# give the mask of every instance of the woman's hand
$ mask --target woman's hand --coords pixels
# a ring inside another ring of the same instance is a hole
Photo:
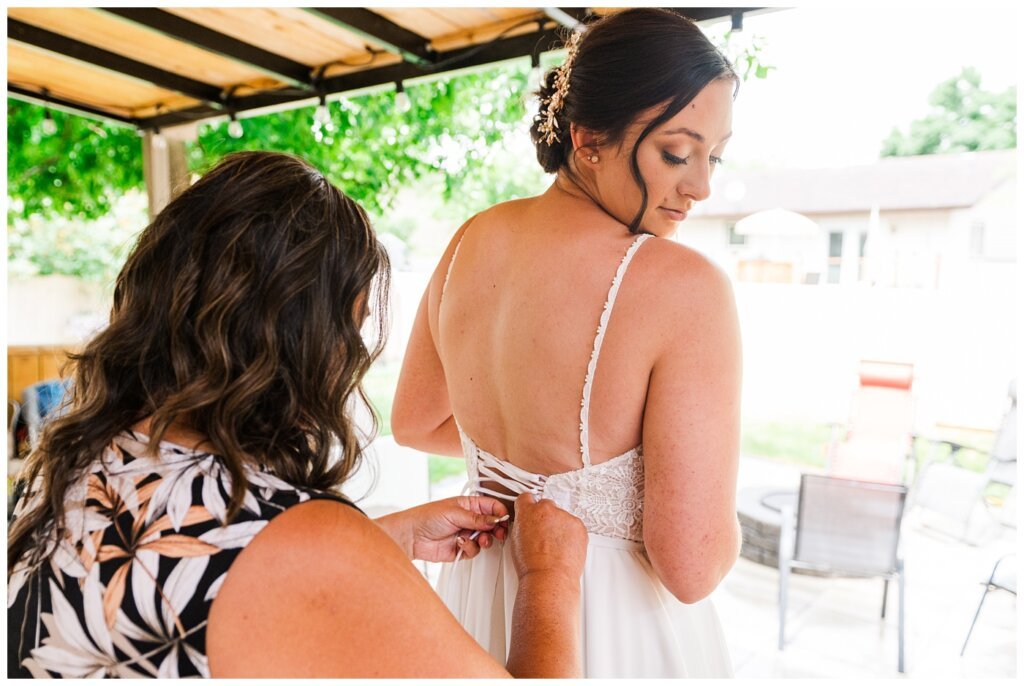
[[[432,562],[449,562],[455,560],[458,550],[462,551],[463,557],[472,558],[483,548],[493,546],[493,538],[503,542],[508,535],[507,508],[500,500],[484,496],[458,496],[428,503],[379,518],[375,520],[406,552],[410,558]],[[480,532],[475,540],[470,538],[476,532]]]
[[[582,574],[587,553],[588,537],[586,529],[581,520],[556,505],[553,501],[544,499],[538,500],[530,493],[524,493],[517,498],[515,505],[516,517],[511,539],[513,561],[520,580],[528,574],[544,572],[551,572],[565,575],[574,582],[578,582]]]

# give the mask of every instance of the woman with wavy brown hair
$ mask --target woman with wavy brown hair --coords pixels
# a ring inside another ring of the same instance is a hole
[[[360,331],[367,316],[384,332],[389,262],[362,209],[306,162],[288,155],[249,151],[229,156],[167,206],[142,233],[117,280],[109,326],[74,356],[69,411],[49,425],[26,467],[29,488],[17,506],[8,541],[8,673],[12,676],[495,676],[506,674],[459,626],[408,559],[447,560],[480,552],[471,530],[506,539],[505,505],[487,497],[451,498],[371,521],[337,491],[358,463],[362,446],[352,420],[352,403],[366,400],[359,383],[383,345],[383,334],[368,348]],[[525,590],[518,605],[517,649],[507,666],[516,675],[571,676],[579,670],[575,628],[585,538],[580,522],[548,504],[525,499],[512,538]],[[550,555],[556,540],[567,555]]]

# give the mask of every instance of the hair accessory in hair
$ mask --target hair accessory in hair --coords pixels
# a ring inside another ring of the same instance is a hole
[[[538,116],[541,120],[538,126],[538,131],[542,136],[545,142],[550,145],[560,140],[559,135],[557,117],[562,108],[569,89],[569,83],[574,60],[576,56],[582,31],[573,31],[567,42],[568,53],[565,62],[557,69],[553,93],[542,101]]]

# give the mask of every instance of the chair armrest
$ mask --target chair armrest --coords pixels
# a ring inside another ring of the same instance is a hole
[[[792,505],[787,504],[782,506],[780,518],[780,537],[779,542],[778,557],[780,569],[793,560],[796,528],[796,521],[795,510]]]

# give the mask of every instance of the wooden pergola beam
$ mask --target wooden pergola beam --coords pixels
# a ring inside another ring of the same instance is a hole
[[[322,92],[327,95],[372,87],[416,78],[443,71],[480,66],[504,60],[531,55],[533,51],[544,52],[559,48],[562,40],[557,31],[551,29],[499,40],[489,44],[472,46],[439,53],[437,61],[429,68],[403,63],[355,72],[326,79],[321,84]],[[304,101],[314,104],[313,94],[297,94],[290,92],[268,91],[254,95],[235,99],[232,103],[232,110],[238,112],[259,109]],[[165,127],[217,115],[202,106],[171,112],[138,121],[141,128]]]
[[[8,37],[13,40],[86,63],[97,67],[131,77],[205,102],[215,109],[220,109],[220,88],[167,71],[97,47],[14,19],[7,18]]]
[[[137,126],[137,120],[83,104],[65,100],[52,94],[46,94],[9,83],[7,87],[8,95],[20,100],[44,107],[49,107],[76,115],[93,119],[108,120],[131,126]]]
[[[343,28],[389,51],[401,55],[404,61],[419,65],[428,65],[435,61],[436,56],[429,44],[429,39],[405,28],[370,10],[363,8],[304,8],[307,12]]]
[[[122,8],[112,7],[98,9],[191,45],[217,54],[263,72],[276,79],[293,86],[309,87],[312,83],[311,67],[231,37],[163,10],[151,8]]]

